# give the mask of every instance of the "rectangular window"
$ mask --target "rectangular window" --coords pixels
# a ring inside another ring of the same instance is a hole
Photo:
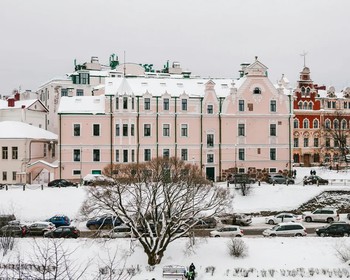
[[[243,148],[239,148],[238,155],[239,160],[244,161],[245,159],[245,150]]]
[[[319,139],[318,138],[314,138],[314,147],[319,147]]]
[[[120,98],[116,97],[116,110],[119,110],[119,99]]]
[[[81,150],[79,149],[74,149],[73,152],[73,161],[78,162],[80,161],[81,154]]]
[[[339,140],[334,139],[334,147],[337,148],[339,147]]]
[[[276,124],[270,124],[270,136],[276,136],[277,135],[276,130]]]
[[[207,134],[207,147],[214,147],[214,134]]]
[[[82,89],[77,89],[76,92],[76,96],[84,96],[84,90]]]
[[[294,144],[295,149],[296,148],[299,147],[299,139],[298,138],[294,138],[294,142],[293,140]]]
[[[120,155],[119,150],[116,150],[115,153],[115,161],[118,162],[120,161]]]
[[[181,149],[181,160],[187,161],[188,157],[188,150],[186,149]]]
[[[128,136],[128,124],[123,124],[123,136]]]
[[[207,154],[207,163],[214,163],[214,154]]]
[[[2,159],[8,159],[8,147],[2,147]]]
[[[116,136],[120,136],[120,125],[118,124],[116,124]]]
[[[61,97],[66,96],[68,96],[68,89],[61,89]]]
[[[144,101],[144,109],[146,110],[150,110],[150,98],[145,98]]]
[[[124,163],[128,162],[128,150],[123,150],[123,161]]]
[[[309,145],[309,138],[305,138],[303,139],[304,143],[304,147],[308,147]]]
[[[15,181],[16,181],[16,176],[17,172],[15,171],[13,171],[12,174],[12,180]]]
[[[128,109],[128,97],[123,97],[123,109]]]
[[[131,136],[134,136],[135,128],[134,129],[134,124],[131,124],[131,128],[130,132]]]
[[[238,108],[239,106],[238,110],[241,112],[245,111],[244,110],[244,106],[245,108],[244,104],[244,100],[239,100],[239,103]]]
[[[18,159],[18,147],[12,147],[12,159],[16,159],[14,160]]]
[[[89,73],[79,73],[80,79],[80,83],[83,84],[89,84]]]
[[[98,149],[93,149],[93,161],[95,162],[99,162],[100,160],[100,150]]]
[[[73,170],[73,175],[80,175],[81,174],[81,170]]]
[[[73,135],[76,136],[80,136],[81,131],[80,126],[80,124],[74,124],[73,127]]]
[[[149,124],[144,124],[144,136],[151,136],[151,125]]]
[[[187,111],[187,99],[182,99],[182,109],[183,111]]]
[[[163,99],[163,109],[164,111],[168,111],[169,109],[169,103],[170,103],[168,98],[164,98],[166,99]]]
[[[144,152],[144,161],[150,161],[151,159],[151,149],[145,149]]]
[[[276,100],[271,100],[270,103],[270,111],[272,112],[276,112],[277,111],[276,108]]]
[[[326,138],[325,145],[326,143],[326,147],[330,147],[330,138]]]
[[[346,105],[348,105],[347,102],[344,102],[344,107],[343,105],[344,109],[347,109],[348,106]]]
[[[276,160],[276,148],[270,148],[270,160]]]
[[[100,136],[100,124],[93,124],[93,136]]]
[[[131,150],[131,161],[134,162],[135,162],[135,150],[133,150],[135,149]]]
[[[8,172],[4,171],[2,173],[2,179],[3,181],[7,181],[7,173]]]
[[[163,136],[168,137],[170,136],[170,125],[168,124],[163,124]]]
[[[188,128],[187,124],[182,124],[181,127],[181,136],[186,137],[188,136]]]
[[[170,156],[170,150],[168,149],[163,149],[163,158],[169,158]]]
[[[133,96],[131,100],[132,102],[132,110],[134,110],[135,102],[134,98]]]
[[[207,113],[209,114],[213,114],[213,105],[208,105],[207,108]]]
[[[245,136],[245,124],[238,124],[238,136]]]
[[[43,147],[43,156],[46,157],[47,155],[47,144],[44,144]]]

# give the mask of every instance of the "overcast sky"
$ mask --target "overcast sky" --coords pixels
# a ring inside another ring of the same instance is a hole
[[[350,84],[350,68],[348,64],[350,60],[350,0],[344,0],[149,0],[61,0],[57,1],[37,0],[0,0],[0,94],[10,94],[16,88],[36,90],[38,86],[52,78],[61,76],[73,70],[75,58],[79,64],[88,61],[93,56],[98,56],[101,62],[107,64],[110,55],[115,52],[123,62],[125,53],[127,62],[152,63],[157,70],[168,61],[180,61],[182,68],[202,76],[236,78],[241,62],[253,62],[256,55],[269,69],[269,77],[274,83],[284,73],[294,87],[304,64],[302,53],[307,51],[306,64],[311,70],[311,77],[315,83],[335,86],[337,92]]]

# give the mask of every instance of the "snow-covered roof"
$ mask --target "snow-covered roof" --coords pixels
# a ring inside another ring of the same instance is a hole
[[[3,121],[1,122],[0,123],[0,139],[34,139],[53,140],[57,140],[58,138],[57,134],[55,134],[49,131],[30,125],[26,123],[13,121]]]
[[[173,96],[179,96],[185,93],[191,96],[203,96],[205,92],[205,85],[209,80],[214,81],[215,85],[214,89],[218,97],[227,97],[230,93],[230,88],[234,87],[239,88],[246,78],[245,77],[237,80],[229,79],[204,78],[188,79],[162,78],[148,78],[144,77],[128,78],[123,78],[116,77],[112,78],[107,78],[106,80],[105,95],[121,95],[126,94],[142,95],[147,92],[155,96],[162,96],[165,92]]]
[[[30,107],[32,105],[36,102],[39,101],[41,104],[41,101],[37,99],[29,99],[27,100],[20,100],[16,101],[15,100],[14,107],[8,107],[8,101],[4,100],[0,100],[0,109],[21,109],[23,105],[26,108]],[[43,103],[42,105],[44,106]]]
[[[105,96],[101,95],[102,96],[85,96],[61,97],[59,106],[58,111],[59,114],[80,113],[83,114],[104,114],[105,112]]]

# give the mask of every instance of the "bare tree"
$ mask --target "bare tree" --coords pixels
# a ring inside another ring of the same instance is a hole
[[[175,240],[188,234],[197,222],[196,218],[200,217],[204,213],[208,216],[212,216],[221,211],[229,202],[231,198],[227,189],[217,187],[203,177],[198,166],[189,164],[175,158],[157,158],[145,163],[107,166],[104,170],[105,175],[113,178],[113,184],[106,186],[91,186],[88,190],[88,197],[82,208],[84,214],[98,213],[102,210],[120,216],[131,228],[134,235],[139,241],[148,257],[148,265],[154,265],[160,263],[168,245]]]

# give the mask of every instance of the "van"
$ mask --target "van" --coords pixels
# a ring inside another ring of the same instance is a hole
[[[305,227],[302,224],[293,222],[289,222],[287,223],[280,223],[272,228],[271,229],[267,229],[263,231],[263,236],[268,236],[272,237],[279,236],[306,236],[307,234]]]

